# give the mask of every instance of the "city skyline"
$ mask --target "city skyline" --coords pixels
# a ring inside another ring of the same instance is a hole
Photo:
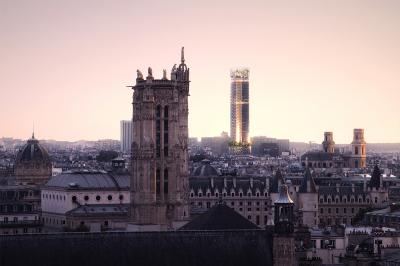
[[[116,4],[94,1],[76,3],[44,1],[37,3],[22,1],[0,1],[0,39],[2,43],[0,69],[4,75],[0,80],[0,85],[3,101],[0,109],[1,137],[30,138],[34,120],[36,136],[40,139],[73,140],[119,138],[119,120],[130,119],[132,115],[131,90],[125,87],[134,83],[137,68],[144,72],[151,63],[155,78],[161,78],[164,67],[169,72],[181,46],[186,47],[186,60],[191,68],[191,96],[189,100],[189,133],[190,137],[213,136],[229,130],[230,81],[229,70],[236,65],[247,65],[252,73],[250,101],[250,136],[263,135],[295,141],[309,141],[322,142],[323,131],[333,131],[336,143],[351,143],[353,128],[364,128],[366,142],[400,142],[400,125],[398,105],[400,78],[397,73],[400,68],[400,32],[398,12],[400,3],[395,1],[350,1],[333,5],[316,1],[287,2],[255,1],[245,6],[233,1],[214,3],[211,10],[209,2],[187,4],[178,0],[167,4],[160,2],[121,1]],[[150,8],[155,15],[150,20],[146,17]],[[228,16],[220,17],[221,12],[226,12]]]

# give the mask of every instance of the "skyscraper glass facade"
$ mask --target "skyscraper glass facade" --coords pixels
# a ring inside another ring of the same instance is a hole
[[[230,136],[232,140],[236,143],[242,143],[244,144],[249,143],[249,70],[246,68],[239,68],[231,70],[230,76],[231,74],[231,123]]]

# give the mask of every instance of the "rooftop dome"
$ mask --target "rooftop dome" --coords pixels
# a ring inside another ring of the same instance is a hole
[[[22,184],[42,184],[50,178],[52,174],[52,165],[49,154],[45,148],[39,144],[39,141],[32,134],[32,138],[28,140],[24,146],[18,153],[16,157],[14,173],[15,173],[17,183]]]
[[[202,165],[198,167],[194,170],[192,175],[196,177],[202,177],[213,176],[217,176],[219,175],[217,170],[212,166],[210,165],[210,161],[206,159],[202,160]]]
[[[22,149],[18,152],[16,160],[16,164],[20,163],[31,162],[36,162],[41,161],[46,162],[50,162],[50,157],[47,151],[43,146],[39,144],[39,140],[35,139],[34,134],[33,134],[31,139],[29,139]]]

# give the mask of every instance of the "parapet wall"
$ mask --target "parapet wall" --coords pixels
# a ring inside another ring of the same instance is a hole
[[[49,265],[56,266],[79,265],[91,266],[130,265],[171,265],[175,266],[184,265],[198,266],[219,265],[272,265],[272,238],[270,234],[261,230],[244,231],[203,231],[130,233],[124,232],[100,233],[32,234],[34,235],[0,236],[0,266],[27,265]]]

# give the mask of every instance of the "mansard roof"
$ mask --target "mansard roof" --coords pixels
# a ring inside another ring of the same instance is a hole
[[[358,198],[358,196],[365,196],[366,194],[364,191],[363,186],[359,185],[354,185],[354,193],[353,191],[353,187],[351,186],[344,186],[340,185],[339,187],[333,186],[320,186],[318,190],[319,195],[322,196],[326,196],[331,195],[332,197],[337,195],[340,196],[346,196],[348,197],[353,196]]]
[[[265,177],[253,177],[253,186],[251,186],[251,178],[247,177],[207,177],[203,178],[193,177],[189,179],[189,185],[190,189],[193,189],[196,193],[200,188],[204,193],[208,189],[210,189],[212,195],[214,195],[215,188],[220,192],[225,188],[228,194],[232,188],[236,191],[242,189],[243,193],[247,193],[248,190],[255,191],[258,189],[262,193],[266,187]],[[213,179],[214,186],[211,188],[211,179]],[[224,182],[224,178],[226,183],[226,188]]]
[[[222,203],[217,204],[210,209],[178,230],[245,230],[260,229],[260,228],[229,207]]]
[[[301,160],[304,161],[307,159],[310,161],[332,161],[334,156],[337,156],[337,154],[324,152],[325,151],[310,151],[308,152],[307,152],[301,156]]]
[[[306,169],[301,185],[299,189],[299,193],[316,193],[316,187],[313,176],[312,175],[309,168],[307,166]],[[308,183],[310,184],[308,187]]]

